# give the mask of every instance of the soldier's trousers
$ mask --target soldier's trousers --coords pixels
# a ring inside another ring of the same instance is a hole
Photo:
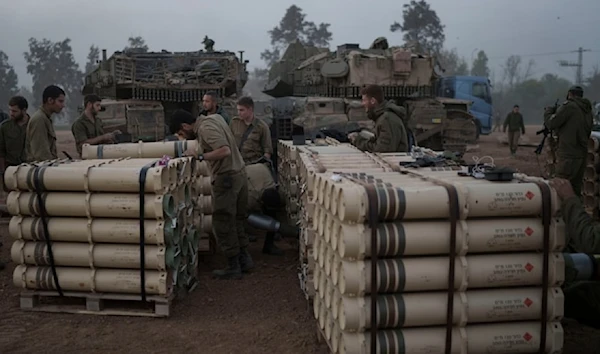
[[[511,153],[516,153],[518,147],[520,135],[520,131],[509,131],[508,134],[508,141]]]
[[[586,159],[582,158],[577,159],[575,158],[571,158],[557,157],[557,164],[555,172],[555,176],[559,178],[569,179],[575,193],[579,196],[581,196],[583,181],[586,165]]]
[[[244,223],[247,218],[248,188],[247,183],[247,177],[244,170],[240,172],[218,175],[213,177],[212,188],[212,194],[213,212],[212,216],[213,228],[219,248],[224,255],[228,257],[238,256],[240,249],[248,247],[249,241],[244,229]]]

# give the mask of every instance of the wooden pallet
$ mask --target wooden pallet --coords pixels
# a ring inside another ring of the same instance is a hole
[[[169,297],[152,296],[147,296],[147,302],[141,302],[141,295],[119,294],[110,294],[75,292],[63,292],[63,298],[55,291],[33,291],[27,290],[20,293],[20,309],[27,311],[82,314],[105,315],[128,316],[155,317],[169,317],[171,307],[174,297],[173,293]]]

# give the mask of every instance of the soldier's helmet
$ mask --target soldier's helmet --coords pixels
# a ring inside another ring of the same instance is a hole
[[[574,85],[569,88],[568,92],[572,92],[581,96],[583,95],[583,89],[582,87],[577,85]]]

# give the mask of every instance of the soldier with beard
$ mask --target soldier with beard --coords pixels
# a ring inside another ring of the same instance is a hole
[[[4,122],[0,127],[0,172],[3,174],[6,168],[10,166],[16,166],[26,161],[25,147],[26,139],[26,130],[30,117],[27,112],[28,106],[27,100],[21,96],[15,96],[10,99],[8,103],[10,115],[10,119]]]
[[[24,97],[20,96],[15,96],[10,99],[8,103],[10,115],[10,119],[3,121],[0,127],[0,172],[2,180],[2,186],[4,181],[4,174],[6,167],[18,165],[26,161],[25,142],[26,144],[26,129],[30,118],[27,113],[28,103]],[[4,269],[4,263],[0,262],[0,270]]]
[[[96,95],[87,95],[84,99],[84,110],[82,114],[72,125],[72,133],[75,139],[76,148],[79,155],[82,156],[82,144],[89,144],[94,145],[115,143],[115,135],[122,134],[118,129],[110,133],[104,133],[104,126],[102,120],[97,116],[101,109],[101,98]]]
[[[556,177],[569,180],[576,195],[581,196],[581,192],[586,165],[587,151],[587,145],[592,129],[593,121],[591,101],[583,97],[583,89],[579,86],[572,86],[567,93],[567,100],[559,107],[548,107],[544,113],[545,127],[553,132],[558,136],[558,145],[556,153],[557,160],[556,169]]]
[[[406,113],[404,109],[384,99],[383,89],[377,85],[369,85],[362,90],[362,103],[366,111],[369,118],[375,122],[375,129],[374,136],[367,137],[357,133],[352,133],[347,136],[350,142],[362,151],[373,152],[408,152],[410,147],[407,130],[402,119]]]
[[[231,121],[230,117],[226,111],[225,111],[221,105],[218,105],[218,97],[216,91],[208,91],[203,97],[202,102],[202,106],[203,110],[200,113],[200,115],[207,116],[212,114],[216,114],[221,116],[225,121],[229,125]]]

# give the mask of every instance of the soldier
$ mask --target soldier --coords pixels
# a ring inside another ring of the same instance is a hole
[[[234,117],[230,124],[230,128],[236,140],[237,146],[246,164],[254,163],[264,157],[270,162],[273,150],[269,126],[263,121],[254,117],[254,101],[249,97],[241,97],[237,104],[238,116]]]
[[[574,190],[569,180],[560,178],[554,178],[549,183],[556,191],[561,201],[561,207],[562,215],[566,225],[566,233],[569,237],[566,252],[594,254],[600,254],[600,223],[593,221],[589,214],[585,212],[582,202]],[[575,269],[567,262],[566,267],[566,274],[567,278],[563,287],[565,295],[565,317],[573,318],[583,323],[597,327],[600,325],[600,283],[588,281],[573,282]]]
[[[208,116],[212,114],[216,114],[220,115],[224,119],[227,124],[230,124],[230,117],[226,111],[224,110],[222,106],[218,105],[218,98],[217,93],[213,91],[208,91],[203,97],[202,103],[203,109],[200,113],[200,115]]]
[[[503,132],[507,133],[506,132],[508,126],[508,142],[512,157],[515,156],[517,151],[520,137],[520,132],[525,135],[525,129],[523,117],[519,110],[519,105],[514,105],[512,112],[509,113],[506,118],[503,125]]]
[[[75,139],[76,148],[79,155],[81,156],[82,152],[82,144],[89,144],[94,145],[103,144],[110,144],[115,142],[115,136],[122,133],[118,130],[116,130],[110,133],[104,133],[104,126],[102,120],[97,116],[101,109],[101,99],[98,95],[86,95],[84,99],[84,110],[82,114],[72,125],[72,133]]]
[[[16,166],[26,161],[25,147],[26,139],[26,130],[30,117],[27,112],[28,106],[27,100],[21,96],[15,96],[10,99],[8,103],[10,115],[10,119],[4,122],[0,126],[0,172],[3,178],[6,167],[12,166]]]
[[[590,101],[583,97],[583,89],[579,86],[574,86],[569,89],[567,96],[567,100],[557,109],[554,107],[547,108],[544,114],[545,126],[548,130],[553,131],[558,136],[558,144],[556,152],[556,165],[555,176],[561,178],[568,179],[577,195],[581,196],[581,188],[586,165],[587,145],[590,136],[593,123],[592,108]]]
[[[56,135],[51,117],[53,114],[57,114],[61,112],[65,105],[65,91],[59,87],[54,85],[50,85],[44,89],[42,96],[43,100],[42,105],[31,117],[26,129],[26,156],[28,162],[57,159]]]
[[[10,116],[8,120],[4,120],[0,126],[0,176],[3,188],[4,186],[4,174],[6,167],[19,165],[25,161],[26,156],[25,152],[26,134],[26,130],[30,117],[27,113],[28,103],[24,97],[20,96],[13,96],[8,103]],[[0,270],[4,269],[5,265],[3,262],[0,262]],[[3,245],[0,242],[0,247]]]
[[[369,85],[362,90],[362,103],[366,111],[369,118],[375,122],[375,135],[369,138],[357,133],[352,133],[347,136],[350,142],[362,151],[375,152],[408,152],[410,147],[407,130],[402,119],[406,114],[404,108],[396,105],[388,101],[384,100],[383,89],[377,85]]]
[[[171,133],[184,136],[188,139],[196,139],[202,152],[197,158],[201,161],[206,160],[210,167],[212,174],[213,229],[220,248],[228,260],[228,265],[225,269],[213,271],[213,275],[221,279],[240,279],[243,272],[247,272],[255,266],[247,249],[249,242],[244,230],[244,223],[247,218],[248,188],[244,162],[239,152],[236,148],[235,139],[227,125],[220,115],[212,114],[198,121],[188,112],[184,110],[178,110],[172,116],[170,125]],[[193,156],[197,153],[190,149],[184,153],[188,156]]]

